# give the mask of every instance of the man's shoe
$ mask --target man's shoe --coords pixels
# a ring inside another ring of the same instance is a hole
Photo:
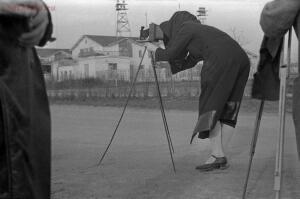
[[[227,163],[227,158],[225,157],[217,157],[213,155],[211,156],[215,158],[215,161],[212,163],[200,165],[196,167],[197,170],[202,171],[211,171],[216,169],[220,169],[223,170],[228,168],[230,166]]]

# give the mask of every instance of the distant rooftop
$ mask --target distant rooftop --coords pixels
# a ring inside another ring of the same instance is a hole
[[[123,37],[109,36],[93,35],[85,35],[88,37],[100,44],[104,46],[106,46],[114,42],[128,38],[135,40],[139,39],[136,37]]]
[[[47,57],[51,56],[57,52],[61,51],[71,54],[71,51],[68,49],[51,48],[50,48],[38,48],[36,49],[39,56],[40,57]]]
[[[83,35],[75,44],[72,48],[73,49],[80,43],[82,39],[86,37],[89,38],[99,44],[103,46],[107,46],[113,43],[120,41],[124,39],[128,39],[137,40],[140,38],[136,37],[121,37],[111,36],[95,35]]]

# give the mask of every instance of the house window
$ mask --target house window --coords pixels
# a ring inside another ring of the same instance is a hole
[[[47,73],[45,74],[50,73],[51,73],[51,65],[45,65],[47,64],[43,65],[42,66],[43,73]]]
[[[117,70],[117,63],[109,63],[108,66],[109,70]]]
[[[139,50],[139,57],[142,57],[142,50]]]
[[[89,48],[82,48],[84,49],[80,49],[80,53],[84,53],[89,52]]]
[[[64,71],[64,80],[67,80],[68,78],[68,76],[67,71]]]
[[[89,77],[89,64],[84,64],[84,77],[87,78]]]

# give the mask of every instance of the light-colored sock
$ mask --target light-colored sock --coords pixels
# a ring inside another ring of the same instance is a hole
[[[205,164],[209,164],[213,163],[216,159],[212,156],[210,156],[205,163]]]
[[[222,124],[219,122],[218,121],[214,129],[211,131],[209,139],[210,139],[212,152],[211,154],[217,157],[224,157],[225,155],[223,150],[222,139]],[[215,158],[212,156],[210,156],[206,162],[205,163],[205,164],[209,164],[215,161]]]

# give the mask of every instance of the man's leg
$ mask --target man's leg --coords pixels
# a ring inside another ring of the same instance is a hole
[[[210,132],[210,136],[209,137],[211,144],[211,151],[212,149],[211,155],[207,161],[206,160],[205,164],[197,166],[196,169],[200,171],[210,171],[216,169],[225,169],[228,167],[227,162],[227,160],[224,153],[222,141],[222,135],[223,125],[219,122],[217,122],[214,129]]]
[[[209,139],[211,144],[211,155],[207,161],[204,163],[207,164],[211,163],[215,161],[215,158],[212,156],[219,157],[223,157],[225,156],[223,148],[222,139],[222,131],[223,125],[218,121],[215,126],[215,127],[210,133]]]

